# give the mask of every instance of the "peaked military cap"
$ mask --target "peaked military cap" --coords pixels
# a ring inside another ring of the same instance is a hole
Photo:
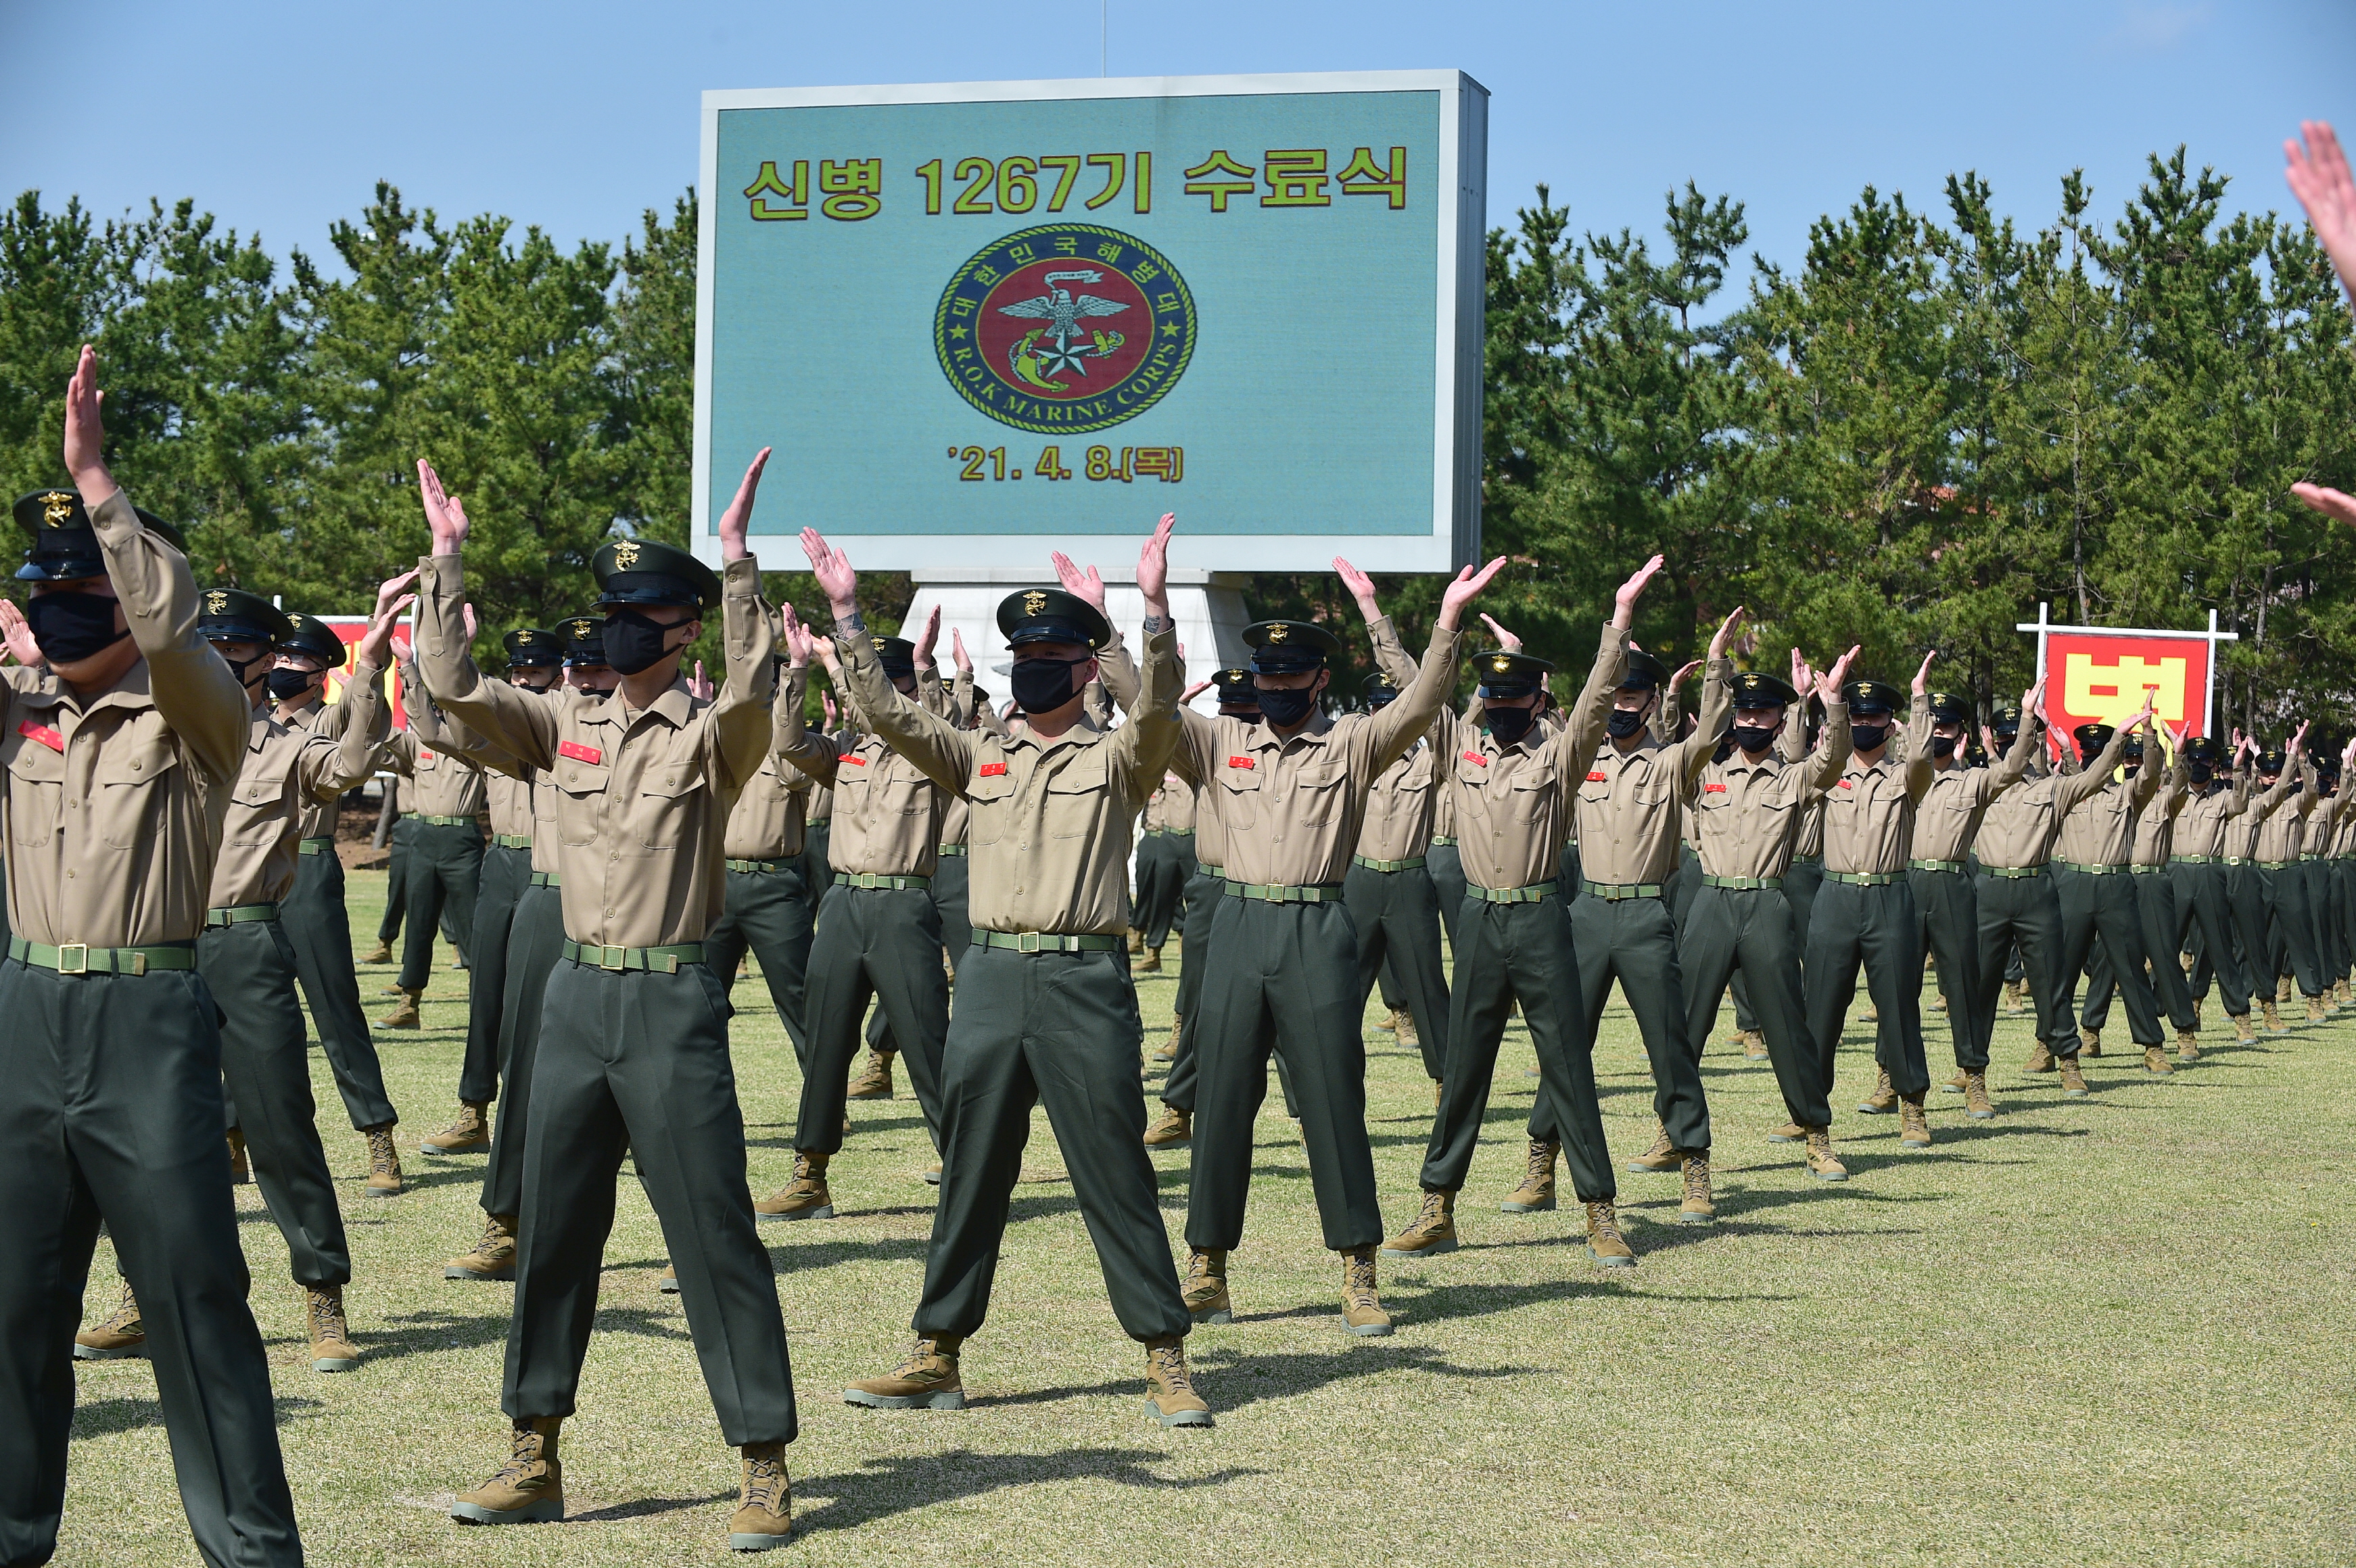
[[[562,642],[563,663],[568,667],[605,667],[607,660],[603,645],[604,618],[598,615],[585,614],[568,619],[554,629]]]
[[[2284,771],[2287,762],[2286,752],[2280,749],[2263,751],[2255,758],[2255,771],[2262,774],[2279,774]]]
[[[873,635],[871,640],[883,669],[888,677],[913,677],[915,673],[914,644],[907,639],[896,636]]]
[[[593,557],[593,570],[600,587],[598,604],[672,604],[699,609],[716,607],[721,598],[720,580],[711,568],[686,550],[653,540],[622,539],[608,542]]]
[[[2115,727],[2099,723],[2091,723],[2079,726],[2072,731],[2072,736],[2078,745],[2081,760],[2091,759],[2107,745],[2115,732]]]
[[[1253,671],[1248,667],[1233,667],[1217,670],[1212,677],[1221,706],[1248,706],[1257,710],[1258,697],[1252,678]]]
[[[1991,759],[1983,743],[1975,740],[1964,752],[1964,763],[1968,767],[1987,767]]]
[[[1258,673],[1280,674],[1323,668],[1329,659],[1344,654],[1344,645],[1333,634],[1316,623],[1284,620],[1257,622],[1244,629],[1243,640],[1254,652],[1250,668]]]
[[[1668,670],[1655,656],[1641,650],[1630,649],[1626,656],[1626,664],[1620,684],[1620,689],[1655,689],[1666,683]]]
[[[1733,676],[1730,684],[1734,709],[1759,709],[1792,706],[1799,700],[1799,695],[1787,681],[1762,671],[1740,671]]]
[[[1990,727],[2000,733],[2010,733],[2018,731],[2022,721],[2022,712],[2019,704],[2014,702],[2000,702],[1994,705],[1991,710]]]
[[[285,617],[292,629],[288,635],[279,639],[275,648],[282,653],[307,654],[323,659],[329,669],[341,667],[347,661],[347,646],[333,628],[314,617],[286,611]]]
[[[1886,715],[1896,712],[1901,698],[1900,689],[1887,682],[1870,678],[1861,678],[1848,683],[1842,688],[1842,696],[1852,715]]]
[[[561,640],[557,634],[544,629],[526,627],[505,634],[502,642],[509,667],[556,667],[563,661]]]
[[[2201,736],[2190,739],[2183,747],[2183,755],[2188,763],[2207,763],[2213,766],[2223,762],[2223,748],[2214,737]]]
[[[991,693],[976,685],[971,689],[972,699],[978,709],[988,706],[991,699]]]
[[[262,596],[237,589],[212,589],[199,592],[198,629],[209,641],[248,640],[273,646],[287,638],[294,630],[285,614]]]
[[[1062,642],[1100,650],[1109,643],[1113,632],[1104,614],[1086,600],[1061,589],[1029,589],[1009,594],[999,604],[996,623],[1011,649],[1038,642]]]
[[[1500,649],[1482,652],[1472,660],[1472,667],[1479,678],[1481,694],[1485,698],[1518,699],[1537,690],[1541,677],[1551,672],[1553,666],[1547,661],[1516,652]]]
[[[1970,698],[1961,694],[1935,690],[1927,696],[1929,715],[1935,722],[1970,724],[1973,718],[1974,707]]]
[[[104,575],[106,568],[93,526],[79,495],[71,490],[50,489],[30,492],[15,502],[12,515],[33,541],[15,576],[19,581],[70,581]],[[142,508],[133,508],[145,526],[185,554],[185,541],[179,530]]]
[[[1378,710],[1398,698],[1398,691],[1387,676],[1378,671],[1368,676],[1363,683],[1363,691],[1369,712]]]

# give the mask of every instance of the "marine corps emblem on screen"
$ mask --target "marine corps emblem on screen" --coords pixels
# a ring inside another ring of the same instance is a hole
[[[1092,432],[1119,424],[1150,409],[1177,383],[1192,356],[1197,327],[1193,294],[1167,257],[1127,233],[1090,225],[1057,224],[1023,230],[994,241],[958,268],[939,300],[934,331],[937,354],[948,380],[971,406],[1002,423],[1042,433]]]

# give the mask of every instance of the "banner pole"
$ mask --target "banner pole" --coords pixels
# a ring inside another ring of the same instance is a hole
[[[2209,612],[2209,635],[2207,667],[2202,714],[2203,725],[2202,733],[2213,735],[2213,707],[2218,643],[2218,614],[2213,606]]]

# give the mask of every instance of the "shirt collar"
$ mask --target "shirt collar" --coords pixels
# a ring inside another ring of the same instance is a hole
[[[1255,721],[1246,743],[1253,749],[1262,751],[1280,750],[1295,741],[1310,741],[1323,744],[1334,727],[1333,718],[1321,708],[1313,710],[1308,721],[1301,731],[1289,737],[1279,737],[1263,719]]]

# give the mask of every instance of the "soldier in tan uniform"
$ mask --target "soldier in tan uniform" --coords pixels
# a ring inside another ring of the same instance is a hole
[[[434,943],[446,912],[455,947],[463,957],[470,945],[474,904],[478,892],[484,846],[479,819],[487,802],[484,769],[469,758],[421,747],[407,730],[395,732],[380,752],[380,763],[402,779],[403,816],[412,821],[413,834],[405,866],[406,933],[396,988],[402,998],[392,1014],[378,1021],[386,1029],[421,1029],[419,1004],[431,980]],[[426,1153],[447,1152],[471,1144],[445,1144],[438,1138],[426,1141]],[[418,684],[412,669],[404,673],[405,685]],[[462,1089],[461,1127],[467,1121]]]
[[[2176,818],[2189,800],[2189,775],[2181,735],[2173,737],[2170,763],[2153,794],[2135,816],[2126,874],[2136,909],[2142,955],[2149,963],[2149,986],[2159,1013],[2177,1029],[2177,1060],[2188,1063],[2197,1060],[2199,1022],[2179,957],[2179,923],[2169,872]],[[2097,1046],[2113,997],[2119,987],[2118,968],[2105,939],[2093,948],[2086,965],[2087,992],[2079,1015],[2083,1052]],[[2131,780],[2157,771],[2157,762],[2138,737],[2129,737],[2123,753]],[[2165,1051],[2151,1047],[2146,1051],[2147,1069],[2156,1074],[2169,1071]],[[2128,965],[2140,973],[2142,966],[2130,958]]]
[[[808,1070],[808,1037],[805,1021],[815,906],[803,876],[807,808],[814,784],[810,775],[789,764],[773,747],[738,798],[726,828],[727,883],[723,914],[705,939],[707,961],[713,974],[733,991],[744,955],[749,949],[757,958],[772,1006],[806,1073]],[[776,699],[779,708],[800,711],[807,693],[807,667],[787,670]]]
[[[1135,967],[1139,973],[1153,973],[1162,969],[1162,952],[1183,903],[1184,885],[1194,867],[1195,806],[1194,789],[1173,773],[1165,773],[1163,784],[1153,792],[1141,809],[1136,873],[1136,928],[1142,943],[1143,961]]]
[[[2157,1001],[2146,968],[2141,923],[2128,870],[2137,819],[2158,792],[2158,770],[2139,770],[2121,778],[2107,776],[2064,817],[2056,849],[2055,883],[2063,918],[2062,983],[2074,993],[2079,975],[2087,970],[2097,937],[2115,956],[2114,971],[2124,989],[2132,1035],[2156,1072],[2168,1072]],[[2109,725],[2080,725],[2072,733],[2078,755],[2060,758],[2065,773],[2104,748],[2110,737]],[[2100,1042],[2081,1028],[2082,1054],[2100,1055]],[[2131,734],[2121,749],[2123,761],[2138,738]]]
[[[2227,884],[2226,841],[2229,827],[2247,805],[2247,775],[2232,768],[2223,748],[2212,736],[2187,741],[2182,752],[2189,776],[2188,798],[2174,822],[2170,846],[2170,879],[2179,921],[2178,945],[2197,955],[2187,982],[2197,1021],[2213,978],[2228,1019],[2241,1041],[2255,1040],[2249,1018],[2251,983],[2233,933],[2233,910]]]
[[[79,491],[40,490],[16,503],[16,517],[34,537],[17,580],[30,583],[29,615],[6,603],[0,623],[21,665],[0,670],[0,836],[5,836],[10,936],[0,980],[9,1071],[0,1074],[0,1208],[10,1265],[0,1273],[0,1562],[46,1563],[56,1549],[75,1409],[71,1346],[98,1231],[104,1221],[126,1282],[147,1299],[146,1348],[191,1533],[208,1564],[296,1565],[304,1559],[279,1447],[268,1365],[252,1315],[230,1184],[214,1000],[194,965],[215,854],[253,722],[249,696],[194,628],[199,596],[176,533],[134,508],[103,465],[94,352],[84,347],[67,397],[64,464]],[[154,1517],[152,1488],[137,1505]]]
[[[1086,718],[1087,696],[1111,628],[1088,600],[1056,589],[1017,592],[1000,604],[998,624],[1015,653],[1012,689],[1027,720],[1007,735],[965,730],[908,700],[887,677],[856,607],[856,572],[811,529],[803,543],[833,612],[839,649],[851,686],[870,722],[946,790],[969,800],[972,939],[944,1061],[943,1178],[910,1355],[889,1374],[851,1384],[845,1402],[877,1408],[962,1408],[961,1345],[983,1325],[1033,1104],[1044,1102],[1123,1329],[1147,1349],[1146,1415],[1166,1426],[1210,1426],[1209,1406],[1193,1389],[1182,1345],[1191,1325],[1170,1260],[1152,1166],[1141,1143],[1145,1112],[1129,1021],[1135,1012],[1126,960],[1128,834],[1138,807],[1160,780],[1177,736],[1175,634],[1163,592],[1172,518],[1165,517],[1140,556],[1136,580],[1146,604],[1143,668],[1128,722],[1108,732]]]
[[[2287,767],[2286,752],[2260,753],[2254,738],[2237,739],[2235,763],[2246,798],[2243,811],[2224,830],[2226,884],[2242,958],[2268,1034],[2290,1033],[2278,1012],[2281,956],[2274,942],[2264,874],[2258,864],[2258,846],[2265,826],[2295,795],[2299,786],[2299,770]]]
[[[725,823],[735,796],[757,772],[772,723],[773,635],[745,534],[766,450],[755,458],[719,525],[725,581],[681,550],[638,539],[606,544],[593,560],[605,616],[604,653],[620,677],[615,697],[596,701],[569,691],[552,700],[482,677],[466,651],[461,552],[468,519],[426,464],[419,469],[434,551],[423,563],[417,660],[427,689],[450,716],[526,765],[549,772],[554,787],[566,939],[547,994],[535,1057],[503,1405],[513,1424],[511,1460],[452,1507],[460,1521],[499,1525],[563,1516],[557,1427],[573,1410],[625,1147],[632,1152],[680,1279],[680,1297],[722,1430],[744,1464],[727,1544],[746,1551],[782,1545],[791,1531],[784,1449],[798,1431],[787,1345],[771,1264],[758,1236],[745,1176],[744,1125],[726,1047],[726,990],[705,965],[701,940],[723,909]],[[691,696],[680,660],[713,607],[723,611],[726,679],[716,699]]]
[[[2322,1019],[2323,976],[2313,947],[2311,915],[2297,862],[2306,822],[2319,800],[2315,771],[2304,750],[2304,723],[2285,752],[2267,752],[2255,759],[2256,786],[2261,792],[2246,814],[2254,827],[2248,855],[2265,916],[2263,942],[2253,942],[2250,929],[2244,927],[2244,947],[2262,974],[2260,989],[2284,993],[2264,982],[2290,980],[2307,1000],[2309,1022]],[[2270,1016],[2269,1028],[2283,1028]]]

